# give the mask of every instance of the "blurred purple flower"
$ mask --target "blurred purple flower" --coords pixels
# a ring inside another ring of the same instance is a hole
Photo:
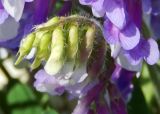
[[[121,93],[121,94],[126,102],[127,100],[128,102],[128,99],[131,94],[133,87],[132,80],[136,73],[137,72],[129,71],[127,70],[118,65],[116,65],[116,67],[112,75],[112,80],[116,85]]]
[[[159,8],[160,4],[160,1],[158,0],[142,0],[143,6],[143,11],[148,14],[152,13],[154,15],[159,15],[160,13],[160,6]]]
[[[50,0],[45,1],[41,0],[34,0],[34,1],[30,3],[26,3],[24,7],[23,16],[22,14],[21,18],[19,22],[14,21],[14,19],[13,19],[9,16],[5,22],[4,20],[4,23],[0,25],[0,31],[1,29],[0,36],[0,46],[3,47],[17,51],[16,50],[18,49],[19,45],[20,42],[22,38],[26,35],[31,32],[33,26],[37,24],[39,24],[43,22],[47,19],[49,11]],[[28,2],[32,0],[27,1]]]
[[[122,94],[121,93],[118,89],[114,84],[110,83],[108,87],[108,90],[110,98],[110,103],[111,109],[113,114],[127,114],[127,110],[125,102],[123,98],[122,99]]]

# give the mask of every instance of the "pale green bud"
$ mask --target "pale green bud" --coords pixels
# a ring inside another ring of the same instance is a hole
[[[52,34],[48,32],[44,33],[41,37],[41,38],[39,42],[39,46],[38,44],[36,56],[33,63],[32,62],[31,68],[34,69],[40,66],[41,62],[41,60],[45,59],[46,60],[47,60],[50,52],[49,51],[49,47],[50,49],[49,45],[50,46]]]
[[[51,75],[54,75],[58,73],[61,69],[63,66],[65,57],[64,59],[64,38],[62,30],[60,27],[57,27],[53,32],[52,37],[51,52],[51,54],[44,68],[47,73]]]
[[[93,44],[95,36],[95,28],[93,27],[88,27],[88,29],[86,33],[86,48],[89,53],[92,49],[93,47]]]
[[[70,27],[68,41],[67,54],[69,59],[75,59],[78,49],[78,26],[77,25],[73,25]]]
[[[59,21],[59,17],[54,17],[51,19],[47,21],[49,22],[46,22],[44,26],[50,26],[58,22]]]
[[[37,26],[36,25],[36,29],[42,28],[45,27],[50,26],[57,23],[59,21],[59,17],[53,17],[53,18],[49,20],[45,23],[41,24]]]
[[[35,39],[33,43],[33,47],[36,47],[37,48],[43,35],[45,35],[43,34],[47,32],[45,31],[38,31],[36,34],[36,35]]]
[[[19,53],[18,51],[19,55],[19,56],[16,62],[15,61],[15,65],[19,64],[22,60],[24,57],[25,56],[29,53],[32,47],[33,43],[35,39],[35,35],[36,34],[32,33],[28,35],[22,42],[20,46]]]
[[[36,57],[33,62],[31,66],[31,69],[35,69],[39,67],[41,63],[41,60],[40,59]]]
[[[38,49],[36,56],[40,59],[47,59],[48,58],[49,50],[51,42],[52,34],[48,32],[46,34],[45,32],[41,39],[39,44]]]

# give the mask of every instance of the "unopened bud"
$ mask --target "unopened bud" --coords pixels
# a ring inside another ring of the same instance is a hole
[[[41,63],[41,60],[40,59],[36,57],[33,62],[31,66],[31,69],[35,69],[39,67]]]
[[[37,57],[40,59],[47,59],[48,58],[49,50],[51,42],[52,34],[48,32],[46,34],[45,32],[41,39],[39,44],[38,49],[36,56]]]
[[[65,60],[64,55],[64,38],[62,30],[60,27],[57,27],[53,32],[52,37],[51,52],[51,54],[44,68],[47,73],[51,75],[54,75],[58,73],[61,69],[64,63],[64,58]]]
[[[36,29],[42,28],[45,27],[50,26],[58,22],[59,21],[59,17],[54,17],[52,18],[45,23],[41,24],[37,26],[36,25]]]
[[[95,36],[95,28],[93,27],[89,27],[86,33],[86,48],[89,53],[92,49],[93,47],[93,44]]]
[[[15,65],[19,64],[22,60],[24,57],[25,56],[29,53],[32,48],[33,43],[35,39],[35,35],[36,34],[32,33],[28,35],[22,42],[20,46],[20,48],[18,54],[19,52],[19,56],[16,62],[15,61]]]
[[[40,31],[36,33],[35,39],[33,43],[33,47],[36,47],[37,48],[43,35],[45,35],[43,34],[47,32],[45,31]]]
[[[78,49],[78,26],[77,25],[73,25],[70,27],[68,41],[67,54],[69,59],[75,59]]]
[[[59,21],[59,17],[53,17],[53,18],[49,20],[49,21],[45,23],[45,26],[50,26],[58,22]]]

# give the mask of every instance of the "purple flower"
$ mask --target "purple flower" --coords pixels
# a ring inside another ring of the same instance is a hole
[[[142,0],[143,6],[143,11],[148,14],[152,13],[154,15],[159,15],[160,13],[160,6],[159,8],[160,4],[160,1],[158,0]]]
[[[114,84],[110,83],[109,87],[108,85],[108,90],[110,98],[110,104],[113,114],[127,114],[127,110],[126,105],[123,98],[122,97],[120,92]]]
[[[154,40],[152,39],[146,40],[145,41],[142,37],[139,43],[134,49],[126,51],[124,51],[124,55],[128,58],[129,62],[133,65],[137,65],[138,64],[144,59],[148,64],[152,65],[156,63],[157,61],[158,63],[159,57],[159,51],[157,42]]]
[[[69,64],[66,63],[60,72],[56,74],[51,76],[52,75],[47,74],[44,70],[40,70],[35,76],[35,78],[36,80],[34,85],[37,90],[42,92],[47,92],[51,94],[51,95],[55,95],[57,88],[62,88],[72,94],[73,97],[79,96],[81,94],[88,91],[89,88],[93,86],[92,85],[88,85],[89,81],[87,78],[88,74],[86,72],[86,67],[82,65],[79,69],[79,67],[74,70],[73,69],[73,65]],[[56,87],[51,89],[53,90],[51,92],[50,87]],[[45,91],[44,90],[44,88],[46,88]]]
[[[126,16],[124,7],[124,3],[123,0],[111,0],[113,1],[107,0],[79,0],[81,4],[86,5],[90,5],[92,8],[93,15],[97,17],[102,17],[106,15],[109,20],[120,29],[123,28],[126,23]]]
[[[1,2],[0,0],[0,24],[1,24],[8,18],[8,14],[3,7],[2,3]]]
[[[52,95],[61,95],[64,91],[64,87],[61,85],[60,84],[57,79],[53,76],[48,75],[44,70],[40,70],[35,76],[36,81],[34,82],[34,86],[38,91],[43,92],[47,92]]]
[[[0,3],[1,9],[5,10],[7,13],[17,21],[19,21],[22,15],[25,4],[25,2],[31,2],[34,0],[21,0],[19,1],[15,0],[9,1],[11,0],[1,0]]]
[[[13,18],[9,16],[0,26],[0,31],[1,29],[0,36],[0,46],[3,47],[11,49],[16,51],[18,49],[20,41],[26,35],[31,32],[33,26],[37,24],[39,24],[45,21],[46,21],[49,11],[49,0],[45,1],[41,0],[34,0],[34,2],[28,3],[26,3],[23,9],[23,14],[19,22],[16,22]],[[31,1],[32,0],[27,0],[27,2]],[[41,5],[39,4],[43,4],[43,6]]]
[[[120,30],[107,19],[106,19],[104,23],[104,27],[103,31],[104,29],[103,33],[106,40],[109,44],[114,44],[114,45],[119,44],[124,48],[122,49],[128,50],[132,49],[139,43],[140,37],[140,33],[137,27],[131,22],[127,23],[127,25],[121,30]]]
[[[127,70],[122,68],[121,66],[117,65],[116,66],[115,70],[112,75],[112,80],[116,85],[121,93],[125,101],[128,101],[128,99],[133,89],[133,87],[132,80],[136,73],[137,72],[129,71]]]
[[[160,15],[155,15],[151,14],[151,22],[150,22],[152,30],[157,40],[158,39],[160,38]]]

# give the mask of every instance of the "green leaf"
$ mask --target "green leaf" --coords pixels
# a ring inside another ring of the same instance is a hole
[[[50,108],[49,108],[42,114],[58,114],[56,111]]]
[[[26,85],[20,84],[19,85],[18,83],[14,85],[11,89],[7,95],[7,101],[9,105],[17,104],[26,102],[35,100],[36,99],[35,95],[34,95],[32,90]]]
[[[43,111],[41,107],[37,106],[31,106],[29,107],[21,108],[17,108],[12,111],[11,114],[43,114]]]

